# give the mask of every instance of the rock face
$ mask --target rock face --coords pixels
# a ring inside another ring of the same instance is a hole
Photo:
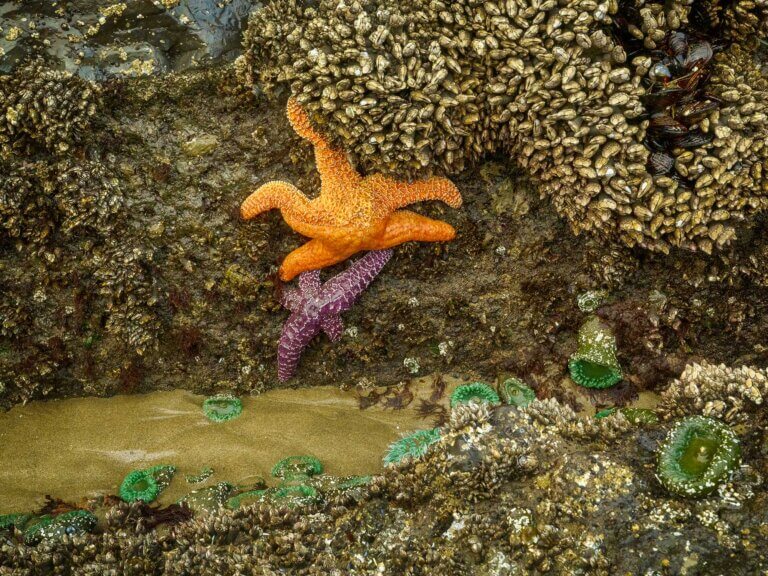
[[[243,200],[263,182],[284,178],[311,194],[320,188],[309,147],[293,135],[284,116],[285,101],[256,100],[237,85],[231,68],[145,78],[129,78],[102,86],[95,113],[71,132],[49,132],[49,124],[35,120],[25,125],[43,140],[25,137],[0,164],[0,402],[5,407],[31,398],[140,391],[176,386],[207,394],[226,391],[248,394],[277,386],[276,346],[287,314],[281,311],[277,264],[305,239],[290,232],[277,214],[246,224],[236,213]],[[304,385],[335,383],[369,389],[436,372],[453,371],[490,381],[499,375],[516,375],[546,394],[571,402],[573,393],[561,385],[582,319],[575,297],[587,289],[610,288],[610,299],[595,311],[614,328],[625,381],[600,395],[600,402],[611,404],[677,375],[688,355],[760,366],[768,363],[764,336],[768,327],[768,233],[761,222],[730,249],[711,257],[678,254],[643,256],[586,238],[574,239],[548,202],[537,200],[529,180],[505,162],[487,161],[455,179],[466,201],[461,211],[426,204],[421,213],[452,223],[458,238],[444,245],[407,244],[398,248],[386,269],[346,318],[347,330],[335,346],[321,339],[309,345],[294,382]],[[62,73],[53,73],[50,93],[69,100],[60,108],[77,114],[88,84]],[[67,150],[51,152],[45,144],[48,133],[56,150],[65,141]],[[323,272],[323,280],[344,268]]]
[[[136,76],[183,70],[230,61],[239,55],[242,32],[249,14],[261,6],[257,0],[131,0],[108,2],[96,2],[89,0],[53,3],[46,0],[13,0],[0,7],[0,72],[8,72],[31,55],[45,54],[57,67],[89,79],[100,79],[112,76]]]
[[[253,16],[247,34],[243,79],[269,87],[285,83],[315,121],[366,169],[397,174],[457,173],[489,153],[506,154],[532,177],[541,194],[547,196],[575,232],[595,232],[627,244],[667,252],[674,246],[710,253],[733,239],[738,225],[768,207],[768,157],[766,121],[768,90],[755,58],[768,15],[766,2],[738,2],[722,7],[712,2],[706,17],[689,2],[567,0],[532,3],[509,0],[477,1],[388,0],[357,2],[276,0]],[[728,40],[735,42],[712,60],[713,47]],[[674,45],[671,35],[680,31],[685,39]],[[660,88],[659,69],[664,71],[667,88]],[[669,71],[659,55],[671,57]]]
[[[554,400],[535,401],[525,407],[460,404],[424,456],[395,465],[366,484],[324,492],[326,497],[289,508],[263,503],[244,505],[233,512],[221,510],[155,532],[139,508],[121,504],[107,511],[103,534],[76,536],[65,542],[45,542],[30,550],[8,532],[0,532],[0,563],[24,571],[54,565],[96,574],[106,571],[177,574],[329,575],[509,575],[722,574],[744,576],[762,573],[768,566],[764,553],[768,539],[758,527],[767,523],[765,475],[768,455],[758,439],[764,434],[762,418],[745,422],[739,433],[744,448],[742,466],[713,493],[701,499],[678,498],[664,491],[654,474],[657,445],[674,421],[638,426],[618,413],[603,419],[583,418]],[[715,399],[726,401],[727,385],[708,387]],[[732,381],[723,368],[708,380]]]

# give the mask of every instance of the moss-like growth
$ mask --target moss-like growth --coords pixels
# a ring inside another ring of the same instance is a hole
[[[79,535],[93,531],[97,523],[96,517],[90,512],[86,510],[73,510],[56,516],[46,515],[34,521],[24,530],[24,540],[27,545],[34,545],[45,539],[54,540],[66,535],[70,536]]]
[[[242,412],[242,403],[240,399],[230,394],[220,394],[207,398],[203,403],[203,412],[208,419],[215,422],[224,422],[238,417]]]
[[[322,463],[316,457],[303,455],[301,456],[291,456],[283,459],[274,465],[271,471],[272,476],[280,479],[288,480],[303,476],[311,477],[322,473],[323,469]]]
[[[740,446],[738,437],[727,425],[718,420],[701,416],[695,416],[678,421],[670,431],[658,451],[657,476],[663,487],[669,491],[680,496],[697,497],[710,494],[736,470],[740,461]]]
[[[616,355],[616,340],[609,328],[604,325],[597,317],[592,317],[580,327],[578,338],[578,350],[571,357],[568,365],[571,377],[576,383],[584,387],[601,389],[610,387],[621,381],[623,374]]]
[[[120,497],[127,502],[131,502],[139,500],[148,503],[154,501],[167,486],[175,473],[176,467],[165,465],[160,465],[142,470],[135,470],[129,473],[122,482],[119,493]]]
[[[406,436],[397,441],[390,444],[388,451],[384,458],[384,465],[390,465],[397,464],[410,459],[419,459],[425,454],[430,446],[440,440],[442,431],[438,428],[427,430],[420,430]]]
[[[520,407],[524,407],[528,405],[536,399],[536,395],[533,389],[517,378],[509,378],[502,383],[499,387],[499,396],[506,404]]]
[[[455,389],[450,398],[450,406],[454,407],[459,404],[464,404],[472,402],[487,402],[496,405],[501,403],[500,398],[494,389],[487,384],[480,382],[476,382],[459,386]]]

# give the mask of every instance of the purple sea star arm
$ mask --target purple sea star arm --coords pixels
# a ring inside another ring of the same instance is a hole
[[[319,270],[313,270],[302,273],[299,277],[299,289],[304,297],[314,297],[318,295],[321,287],[320,272]]]
[[[368,287],[391,257],[393,251],[388,249],[369,252],[355,262],[346,270],[324,284],[321,289],[322,298],[323,302],[320,311],[321,316],[343,312],[349,310],[362,292]]]
[[[320,328],[319,317],[311,318],[300,312],[291,315],[284,325],[278,347],[278,377],[280,381],[285,381],[291,378],[295,372],[300,357],[304,349],[319,332]]]
[[[301,305],[302,298],[298,289],[294,288],[284,288],[281,297],[281,305],[292,312],[298,311]]]
[[[321,319],[320,326],[323,332],[328,336],[331,341],[336,342],[341,338],[343,331],[343,322],[340,316],[336,315],[330,315]]]

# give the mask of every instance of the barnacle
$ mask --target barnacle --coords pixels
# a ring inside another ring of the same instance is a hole
[[[703,496],[712,492],[734,472],[740,462],[740,447],[738,437],[727,425],[718,420],[701,416],[695,416],[677,422],[670,431],[658,451],[657,476],[663,487],[669,491],[680,496],[693,497]]]
[[[502,383],[499,387],[499,395],[503,401],[507,404],[521,407],[525,407],[536,399],[536,395],[533,389],[532,389],[520,380],[516,378],[509,378]]]
[[[582,312],[591,313],[595,311],[600,306],[604,304],[609,294],[604,290],[589,290],[582,293],[577,296],[577,303],[578,307]]]
[[[274,465],[271,471],[272,476],[281,479],[287,480],[297,477],[311,477],[322,473],[323,469],[322,463],[316,458],[312,456],[300,455],[302,456],[292,456],[282,459]]]
[[[162,491],[169,483],[176,470],[175,466],[159,465],[144,469],[131,471],[124,479],[120,488],[119,494],[122,499],[127,502],[133,502],[139,500],[148,503],[154,501]]]
[[[486,402],[492,404],[498,404],[501,402],[499,396],[493,388],[487,384],[480,382],[475,382],[468,384],[458,386],[451,395],[450,400],[450,406],[454,407],[459,404],[466,404],[472,402]]]
[[[96,527],[97,521],[96,517],[89,511],[79,509],[56,515],[45,515],[28,523],[24,530],[24,540],[26,545],[34,545],[43,540],[53,540],[61,537],[82,534],[90,532]]]
[[[578,338],[578,350],[570,358],[568,366],[572,379],[578,384],[590,388],[606,388],[614,385],[622,379],[622,371],[616,356],[616,343],[615,338],[609,329],[596,317],[592,317],[583,324],[579,331]]]
[[[210,420],[216,422],[224,422],[238,417],[242,412],[242,403],[240,399],[230,394],[219,394],[205,399],[202,406],[205,416]]]
[[[389,466],[413,459],[419,459],[425,454],[431,445],[439,441],[442,435],[439,428],[435,428],[428,430],[420,430],[412,433],[390,444],[388,451],[383,460],[385,465]]]

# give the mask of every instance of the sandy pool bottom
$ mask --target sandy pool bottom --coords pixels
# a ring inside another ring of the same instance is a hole
[[[434,426],[416,413],[417,401],[397,412],[376,406],[360,411],[355,394],[330,387],[274,391],[255,397],[244,397],[241,417],[224,423],[210,422],[201,410],[204,397],[181,391],[103,398],[83,398],[31,403],[0,414],[0,514],[34,510],[45,502],[45,494],[75,503],[100,494],[116,494],[124,476],[132,470],[158,464],[173,464],[179,469],[170,487],[161,495],[160,503],[170,503],[197,487],[186,482],[185,475],[195,475],[208,466],[215,471],[206,485],[224,480],[237,484],[250,484],[260,477],[270,480],[269,471],[276,461],[288,455],[311,454],[321,459],[327,473],[340,476],[378,473],[382,468],[382,458],[389,444],[407,432]]]

